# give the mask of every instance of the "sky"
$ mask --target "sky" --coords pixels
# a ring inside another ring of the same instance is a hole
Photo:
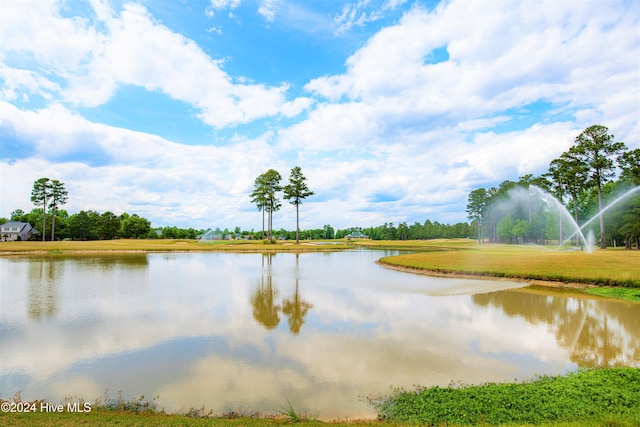
[[[34,181],[43,176],[64,182],[70,196],[64,208],[71,214],[87,210],[135,213],[150,220],[153,227],[262,229],[262,216],[250,199],[255,178],[273,167],[287,183],[292,167],[300,166],[314,195],[300,204],[300,228],[376,226],[386,223],[437,221],[451,224],[468,220],[465,211],[471,190],[491,187],[527,174],[541,175],[587,126],[601,124],[631,149],[640,147],[640,0],[575,1],[247,0],[0,0],[0,217],[8,217],[14,209],[33,210],[30,196]],[[274,214],[274,228],[295,229],[296,208],[283,199],[281,210]]]

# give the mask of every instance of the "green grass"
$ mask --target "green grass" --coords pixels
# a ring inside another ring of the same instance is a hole
[[[288,407],[281,406],[281,410],[276,411],[283,416],[291,422],[296,423],[311,421],[317,421],[316,417],[310,416],[306,413],[302,414],[297,413],[290,402],[288,400]]]
[[[157,410],[154,404],[141,398],[128,401],[104,399],[93,404],[90,412],[78,413],[64,411],[60,413],[46,412],[14,413],[0,412],[0,425],[7,426],[140,426],[247,426],[262,427],[280,425],[344,427],[353,426],[403,426],[420,425],[449,426],[488,425],[521,426],[640,426],[640,368],[608,368],[579,371],[563,376],[541,376],[525,382],[491,383],[476,385],[452,385],[445,387],[418,388],[414,391],[395,390],[391,395],[369,399],[379,412],[379,420],[340,420],[325,422],[297,413],[290,403],[275,415],[240,415],[234,412],[217,416],[203,410],[191,410],[184,414],[168,414]],[[19,395],[0,402],[20,401]],[[40,400],[33,403],[39,408]]]
[[[584,292],[594,295],[625,300],[631,302],[640,303],[640,289],[636,288],[608,287],[599,287],[595,288],[584,289]]]
[[[640,368],[611,368],[581,371],[564,376],[551,377],[545,376],[521,383],[490,383],[474,386],[429,387],[411,391],[398,390],[393,395],[377,400],[376,406],[381,417],[392,422],[425,425],[540,425],[578,422],[582,425],[640,425]]]

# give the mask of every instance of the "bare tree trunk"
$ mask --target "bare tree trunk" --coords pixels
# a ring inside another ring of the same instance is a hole
[[[296,205],[296,244],[299,244],[299,205]]]
[[[47,202],[46,193],[46,182],[45,185],[44,191],[43,210],[43,219],[42,236],[42,240],[44,243],[46,236],[46,200]]]
[[[604,218],[602,210],[602,195],[600,183],[598,182],[597,190],[598,190],[599,213],[599,217],[601,238],[601,249],[606,249],[607,245],[606,244],[605,232],[604,223]]]
[[[52,234],[51,241],[54,241],[55,229],[55,219],[56,209],[54,209],[52,215]]]

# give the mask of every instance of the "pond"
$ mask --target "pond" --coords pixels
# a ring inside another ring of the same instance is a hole
[[[56,403],[71,395],[92,401],[106,392],[114,399],[120,390],[125,398],[144,396],[169,412],[204,407],[220,414],[232,411],[274,413],[290,403],[300,413],[306,412],[322,419],[376,417],[365,397],[389,392],[391,386],[410,388],[415,384],[447,386],[450,382],[477,383],[530,378],[537,374],[558,374],[584,367],[616,365],[640,366],[640,305],[594,298],[582,294],[527,287],[517,282],[439,278],[390,270],[374,263],[391,252],[362,250],[342,252],[287,254],[171,253],[10,257],[0,258],[0,396],[6,398],[21,390],[23,399],[45,398]]]

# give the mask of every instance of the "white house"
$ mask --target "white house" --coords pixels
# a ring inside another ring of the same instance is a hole
[[[24,240],[28,240],[32,234],[39,234],[29,223],[25,222],[14,221],[10,221],[0,225],[0,238],[5,241]]]

